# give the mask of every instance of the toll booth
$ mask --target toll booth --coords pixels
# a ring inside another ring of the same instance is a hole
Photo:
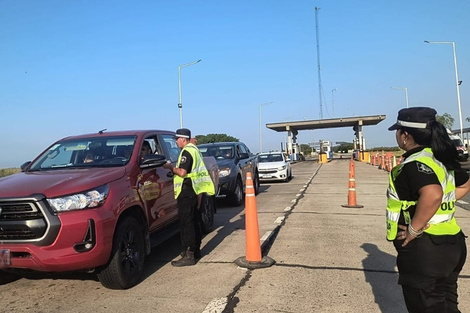
[[[286,142],[285,147],[285,149],[282,148],[282,142],[281,145],[281,150],[285,152],[289,157],[291,161],[295,161],[300,160],[300,145],[296,142]]]
[[[331,142],[327,140],[320,140],[319,145],[320,143],[320,153],[323,153],[327,155],[327,159],[330,160],[333,158],[333,152],[331,149]]]

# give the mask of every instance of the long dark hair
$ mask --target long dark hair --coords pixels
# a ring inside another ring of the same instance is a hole
[[[461,165],[458,160],[458,152],[455,145],[449,137],[447,130],[442,124],[435,120],[429,120],[426,128],[422,129],[402,127],[402,131],[408,132],[413,138],[416,143],[422,146],[430,147],[436,159],[440,161],[449,170],[457,170],[461,169]]]

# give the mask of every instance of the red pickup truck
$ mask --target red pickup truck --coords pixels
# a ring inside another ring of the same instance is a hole
[[[104,287],[114,289],[125,289],[137,285],[141,278],[145,257],[162,236],[171,232],[178,220],[177,205],[174,198],[172,173],[161,166],[167,162],[176,163],[179,152],[173,132],[157,130],[105,132],[63,138],[53,144],[32,161],[22,165],[22,172],[0,179],[0,283],[5,283],[27,270],[50,272],[79,271],[95,271]],[[201,209],[203,233],[211,232],[215,209],[213,197],[204,194]],[[218,186],[218,168],[215,159],[205,157],[204,161],[216,186]],[[142,152],[143,145],[149,145],[152,151],[144,156]]]

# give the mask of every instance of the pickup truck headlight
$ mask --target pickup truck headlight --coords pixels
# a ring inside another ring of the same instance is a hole
[[[278,167],[279,172],[281,170],[282,170],[286,169],[286,165],[285,165]]]
[[[106,184],[97,188],[85,192],[67,196],[57,198],[47,199],[48,202],[55,212],[63,212],[83,209],[90,208],[98,207],[104,204],[109,192],[109,188]]]
[[[219,177],[224,177],[229,176],[231,172],[230,168],[222,168],[224,169],[220,169],[219,172]]]

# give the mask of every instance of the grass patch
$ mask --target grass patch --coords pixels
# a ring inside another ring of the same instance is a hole
[[[0,169],[0,177],[3,177],[8,176],[19,172],[22,170],[19,168],[7,168],[3,169]]]

